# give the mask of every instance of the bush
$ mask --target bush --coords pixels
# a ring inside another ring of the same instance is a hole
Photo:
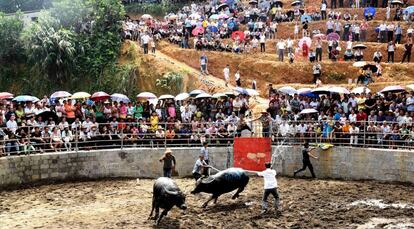
[[[149,14],[153,16],[164,16],[168,13],[172,12],[176,12],[182,8],[185,4],[183,3],[175,3],[173,4],[169,2],[164,2],[160,4],[158,3],[133,3],[125,6],[125,10],[127,14]]]

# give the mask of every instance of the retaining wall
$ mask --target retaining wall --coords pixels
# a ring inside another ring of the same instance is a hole
[[[14,156],[0,158],[0,189],[11,186],[42,181],[77,179],[95,179],[112,177],[147,178],[155,178],[162,175],[162,165],[159,161],[165,149],[137,148],[135,149],[120,149],[79,152],[68,152],[41,154],[26,156]],[[368,149],[344,147],[334,147],[328,150],[316,150],[315,153],[320,160],[311,159],[314,166],[317,177],[355,180],[366,179],[384,181],[393,181],[414,183],[414,152],[397,150],[381,149]],[[284,146],[271,148],[276,156],[276,162],[274,166],[280,175],[292,176],[294,171],[302,166],[301,147]],[[195,148],[172,148],[177,161],[177,169],[180,177],[191,176],[191,171],[200,151],[199,147]],[[233,156],[232,148],[209,148],[211,162],[213,166],[221,170],[233,164],[232,160]],[[309,176],[309,170],[302,175]]]

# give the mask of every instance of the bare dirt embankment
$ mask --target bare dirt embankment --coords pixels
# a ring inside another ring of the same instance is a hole
[[[238,200],[231,200],[231,195],[227,194],[220,197],[216,205],[211,204],[207,209],[199,208],[208,196],[204,194],[195,196],[188,194],[186,200],[188,208],[185,212],[174,207],[158,228],[317,228],[387,228],[412,228],[414,224],[414,197],[413,193],[414,187],[374,182],[355,182],[293,179],[281,177],[279,181],[279,192],[282,202],[283,211],[281,215],[276,215],[272,209],[269,214],[260,215],[263,179],[253,178]],[[70,183],[43,186],[7,192],[0,192],[0,220],[2,228],[138,228],[153,228],[153,221],[147,219],[151,209],[152,188],[153,180],[142,180],[138,183],[134,180],[109,180],[105,181]],[[194,179],[176,179],[178,185],[188,193],[194,187]],[[373,225],[377,227],[368,227]]]

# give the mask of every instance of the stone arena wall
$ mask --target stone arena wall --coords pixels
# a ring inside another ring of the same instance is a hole
[[[112,178],[118,177],[137,178],[155,178],[162,175],[162,164],[158,160],[164,154],[164,149],[137,148],[133,149],[117,149],[93,151],[67,152],[40,154],[25,156],[13,156],[0,158],[0,189],[12,187],[18,185],[34,183],[43,181]],[[318,150],[314,152],[320,160],[312,160],[317,177],[322,178],[357,180],[374,180],[396,182],[405,182],[414,183],[414,151],[407,151],[383,149],[370,149],[343,147],[334,147],[327,150]],[[276,156],[276,161],[274,165],[280,175],[292,176],[294,170],[300,168],[302,164],[301,148],[297,146],[285,146],[277,147],[272,148]],[[195,160],[199,157],[200,147],[193,148],[172,148],[177,161],[177,170],[180,177],[190,176]],[[223,147],[219,148],[209,148],[211,165],[220,170],[232,165],[233,151],[232,147]],[[309,170],[304,175],[309,176]]]

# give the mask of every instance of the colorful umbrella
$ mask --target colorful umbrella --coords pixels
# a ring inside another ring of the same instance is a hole
[[[167,95],[162,95],[157,99],[162,100],[170,99],[174,99],[176,98],[172,95],[166,94]]]
[[[303,38],[299,40],[298,46],[301,47],[302,47],[305,42],[309,48],[310,47],[312,43],[312,41],[310,37],[303,37]]]
[[[304,109],[299,113],[302,114],[307,114],[318,113],[318,111],[314,109],[310,108],[311,109]]]
[[[177,101],[180,101],[185,100],[191,96],[187,93],[181,93],[179,94],[175,97],[176,102]]]
[[[59,91],[55,92],[49,97],[54,98],[64,98],[69,97],[73,94],[68,93],[70,92],[62,91]]]
[[[203,90],[197,89],[192,91],[188,94],[191,96],[194,96],[205,93]]]
[[[138,93],[137,98],[144,99],[149,99],[147,100],[152,99],[157,99],[157,96],[150,92],[143,92],[139,94]]]
[[[406,90],[402,87],[398,85],[395,86],[388,86],[381,90],[380,92],[382,93],[387,92],[391,92],[392,94],[392,92],[396,93],[401,92]]]
[[[310,22],[311,20],[312,22],[312,17],[309,15],[305,14],[301,16],[301,21],[302,23],[306,21]]]
[[[36,102],[41,101],[36,97],[28,95],[21,95],[16,97],[12,100],[14,101],[19,102]]]
[[[202,93],[200,94],[195,97],[196,99],[211,98],[212,96],[210,94],[206,93]]]
[[[219,17],[219,19],[227,19],[230,17],[226,14],[220,14]]]
[[[193,29],[192,33],[194,36],[198,36],[199,34],[203,34],[204,32],[204,28],[202,27],[195,27],[197,28]]]
[[[236,40],[237,36],[241,42],[242,41],[245,39],[245,35],[244,32],[240,31],[236,31],[231,34],[231,38],[234,40]]]
[[[208,26],[207,28],[210,32],[215,33],[217,33],[218,32],[218,28],[215,26]]]
[[[71,97],[73,99],[85,99],[90,97],[91,95],[89,93],[85,92],[78,92],[74,93]]]
[[[357,87],[353,89],[352,88],[351,93],[358,94],[366,93],[370,93],[371,91],[369,88],[365,87]]]
[[[368,7],[364,9],[364,16],[368,16],[369,12],[373,17],[375,15],[376,11],[377,10],[373,7]]]
[[[99,92],[95,92],[91,97],[91,100],[95,101],[99,101],[109,99],[110,97],[110,95],[104,92],[100,91]]]
[[[327,36],[327,40],[338,41],[340,40],[340,35],[338,33],[332,32],[333,33],[329,33]]]
[[[126,95],[117,93],[115,93],[111,95],[111,100],[113,101],[120,102],[129,103],[130,101],[130,100]]]
[[[404,8],[404,13],[410,14],[414,13],[414,6],[411,6],[407,7],[405,10]]]
[[[277,90],[285,94],[292,95],[296,94],[299,92],[296,89],[290,86],[285,86],[280,88]]]
[[[240,94],[248,95],[248,91],[246,89],[239,87],[235,88],[234,91],[238,92]]]
[[[0,95],[0,99],[10,99],[14,97],[14,95],[8,92],[1,92]]]
[[[315,39],[317,39],[326,40],[327,38],[328,37],[324,34],[323,34],[319,33],[321,34],[316,34],[312,37]]]
[[[219,19],[219,15],[217,14],[212,14],[209,18],[212,20],[218,20]]]

